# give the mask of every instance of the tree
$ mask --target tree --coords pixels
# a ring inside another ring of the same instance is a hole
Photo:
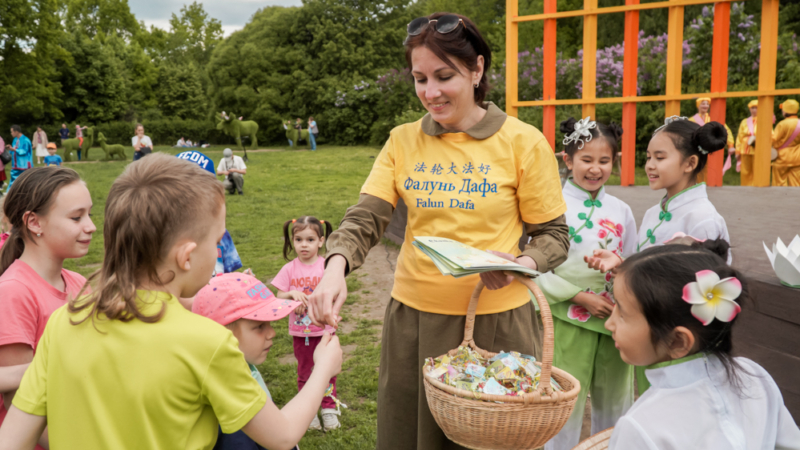
[[[54,60],[55,56],[65,56],[64,52],[58,49],[57,44],[60,33],[56,12],[58,6],[56,0],[0,0],[0,106],[0,123],[31,123],[35,121],[53,121],[61,119],[59,85],[55,80],[56,76]]]
[[[171,118],[190,119],[199,119],[207,115],[207,103],[198,72],[192,65],[177,66],[167,65],[162,65],[159,72],[158,85],[158,105],[164,115]]]
[[[116,34],[126,39],[136,36],[141,31],[142,27],[131,12],[127,0],[66,0],[63,10],[64,21],[67,31],[72,32],[77,30],[92,38],[101,33],[107,35]]]
[[[209,18],[202,5],[195,1],[189,6],[184,5],[180,11],[180,17],[173,14],[170,20],[171,32],[167,40],[166,49],[171,61],[176,63],[195,62],[199,68],[206,66],[215,47],[221,41],[222,35],[221,21],[213,18]]]

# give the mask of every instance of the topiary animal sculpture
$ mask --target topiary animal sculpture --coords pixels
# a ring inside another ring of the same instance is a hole
[[[236,143],[240,149],[244,151],[243,161],[248,161],[246,149],[241,142],[241,136],[249,136],[252,143],[252,149],[257,149],[257,139],[256,135],[258,130],[258,124],[254,121],[242,121],[238,119],[231,113],[229,117],[224,111],[216,115],[217,121],[217,130],[221,130],[226,134],[235,138]]]
[[[87,161],[88,159],[89,150],[94,143],[95,135],[95,131],[94,127],[87,127],[84,133],[83,144],[81,147],[79,139],[76,138],[68,139],[61,142],[64,148],[64,152],[63,161],[68,162],[72,160],[70,154],[74,151],[76,152],[80,149],[83,153]]]
[[[105,160],[113,159],[114,154],[115,155],[119,156],[122,161],[127,159],[125,152],[126,147],[120,144],[107,144],[104,134],[100,132],[97,137],[97,141],[105,153]]]
[[[286,132],[285,134],[286,138],[292,142],[291,147],[299,146],[299,140],[304,140],[306,143],[306,148],[310,148],[309,129],[302,129],[298,131],[294,126],[294,122],[288,120],[283,122],[283,123],[286,128]]]

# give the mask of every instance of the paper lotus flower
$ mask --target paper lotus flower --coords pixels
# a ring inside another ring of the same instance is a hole
[[[734,277],[725,278],[721,280],[715,272],[708,270],[704,270],[696,273],[697,281],[688,283],[684,288],[682,299],[688,303],[692,304],[691,311],[692,315],[702,322],[704,326],[712,322],[715,318],[723,322],[730,322],[742,309],[735,300],[741,294],[742,288],[740,281]]]
[[[771,252],[765,243],[764,247],[773,268],[781,283],[789,287],[800,289],[800,236],[796,235],[787,248],[779,237],[774,245]]]

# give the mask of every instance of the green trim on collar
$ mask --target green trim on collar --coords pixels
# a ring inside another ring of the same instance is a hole
[[[464,132],[475,139],[482,140],[489,138],[500,130],[507,118],[507,114],[498,107],[493,102],[485,102],[479,106],[487,110],[483,119],[469,129]],[[448,133],[452,133],[452,131],[447,130],[438,123],[434,121],[429,113],[423,117],[421,124],[421,128],[424,133],[430,136],[437,136]]]
[[[604,191],[604,185],[597,191],[596,196],[593,196],[592,193],[583,188],[574,182],[572,175],[567,180],[570,184],[583,192],[588,195],[590,201],[595,202],[595,206],[602,207],[602,203],[598,200],[594,200]],[[585,203],[586,208],[591,205]]]
[[[663,204],[662,208],[661,208],[663,212],[668,212],[668,208],[670,203],[676,198],[685,193],[700,186],[702,186],[706,184],[705,182],[701,182],[687,188],[674,195],[674,196],[670,198]]]
[[[682,358],[656,363],[646,367],[647,370],[657,369],[670,366],[677,365],[697,359],[707,357],[706,353],[702,352],[699,352],[694,354],[686,356]]]

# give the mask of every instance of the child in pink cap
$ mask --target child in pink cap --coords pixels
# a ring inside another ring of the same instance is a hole
[[[276,333],[269,322],[285,318],[303,302],[276,298],[264,284],[254,277],[243,273],[234,272],[219,275],[212,278],[208,284],[199,291],[192,306],[192,312],[207,317],[228,328],[237,339],[241,350],[253,376],[271,400],[271,396],[261,375],[256,366],[264,363]],[[259,450],[263,448],[247,436],[242,430],[226,435],[220,431],[214,450]],[[303,406],[314,410],[322,399],[321,396],[316,402]],[[330,341],[331,337],[328,333],[322,340]],[[319,355],[315,351],[315,360]]]

